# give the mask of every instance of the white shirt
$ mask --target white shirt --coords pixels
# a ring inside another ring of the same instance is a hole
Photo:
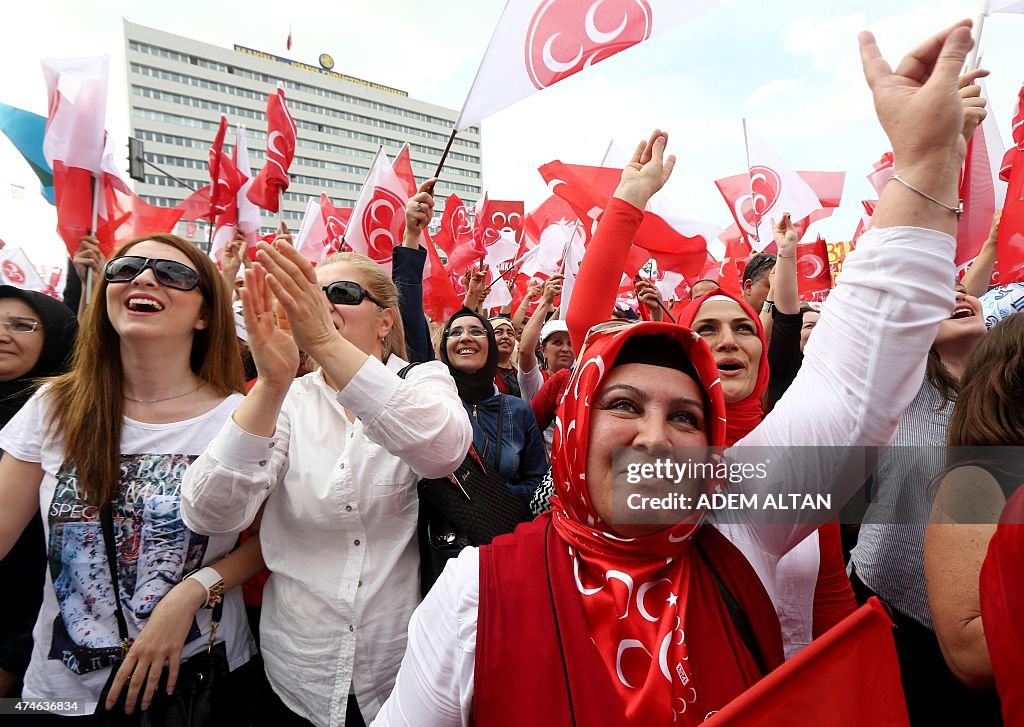
[[[802,368],[786,394],[762,423],[730,450],[730,457],[742,455],[742,447],[885,445],[889,442],[902,413],[916,395],[938,323],[950,315],[954,298],[952,290],[954,238],[936,231],[913,228],[888,228],[866,232],[845,264],[840,283],[832,292],[806,350]],[[463,727],[471,724],[477,614],[479,599],[479,556],[476,548],[467,548],[446,569],[414,615],[409,628],[409,644],[393,693],[370,727],[405,725],[417,727]],[[778,608],[777,571],[778,559],[817,528],[817,513],[807,512],[804,520],[789,511],[785,522],[767,527],[744,524],[715,524],[749,561]],[[813,494],[830,481],[821,471],[797,473],[802,490]]]
[[[270,684],[288,708],[317,725],[343,725],[351,687],[366,720],[374,717],[391,690],[406,643],[406,626],[419,600],[419,560],[416,541],[418,479],[449,475],[463,460],[472,441],[472,428],[449,372],[441,362],[416,365],[404,380],[395,375],[406,363],[393,355],[386,366],[371,356],[345,388],[336,394],[317,371],[294,382],[284,403],[272,439],[250,435],[230,420],[185,475],[182,510],[187,523],[202,533],[233,532],[248,525],[266,499],[260,534],[265,561],[272,574],[264,591],[261,627],[261,645]],[[344,408],[358,416],[349,423]]]
[[[113,590],[97,508],[85,502],[74,473],[64,462],[63,440],[46,426],[49,416],[48,388],[42,387],[0,432],[0,448],[19,460],[39,463],[43,470],[39,496],[49,560],[42,605],[33,632],[33,650],[22,697],[95,704],[110,673],[111,657],[101,651],[120,645]],[[180,488],[184,469],[204,448],[243,398],[235,393],[204,414],[179,422],[152,424],[124,418],[121,433],[121,488],[111,502],[119,564],[120,599],[130,638],[137,638],[154,606],[185,575],[228,554],[237,542],[238,529],[208,538],[188,530],[182,521]],[[245,664],[255,651],[238,587],[226,593],[217,639],[225,641],[231,670]],[[199,609],[183,649],[183,660],[207,647],[212,610]]]

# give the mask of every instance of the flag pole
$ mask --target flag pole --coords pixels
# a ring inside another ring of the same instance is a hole
[[[455,138],[457,134],[457,129],[453,127],[446,145],[442,153],[433,176],[436,178],[440,177],[445,162],[450,151]]]
[[[283,222],[283,216],[284,212],[283,207],[283,199],[284,189],[282,186],[278,186],[279,217],[279,230],[283,230],[282,226]]]
[[[748,183],[752,209],[754,216],[754,230],[755,238],[760,246],[759,229],[760,221],[757,214],[754,202],[754,198],[752,186],[752,178],[750,172],[751,167],[749,145],[747,130],[747,125],[745,117],[742,120],[748,179]]]
[[[985,19],[989,13],[989,0],[980,0],[980,5],[979,12],[976,18],[972,32],[974,43],[973,47],[966,61],[965,68],[968,71],[975,70],[978,66],[979,59],[978,58],[982,33]]]
[[[89,235],[95,235],[97,231],[98,215],[98,210],[102,185],[98,183],[96,176],[91,174],[92,192],[92,198],[91,225],[89,231]],[[86,305],[91,304],[93,293],[93,281],[94,275],[93,270],[90,266],[86,271],[85,289],[85,301]]]

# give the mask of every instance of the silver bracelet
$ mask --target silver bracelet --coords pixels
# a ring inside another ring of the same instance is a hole
[[[893,174],[891,179],[900,183],[912,191],[925,198],[937,205],[953,213],[959,221],[964,211],[963,204],[963,200],[959,200],[957,206],[953,207],[946,204],[926,193],[918,189],[909,183],[897,174]]]

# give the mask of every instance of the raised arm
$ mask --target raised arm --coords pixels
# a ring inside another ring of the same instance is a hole
[[[422,362],[434,360],[434,354],[430,339],[430,333],[423,307],[423,273],[428,253],[419,244],[423,233],[432,218],[434,203],[432,192],[436,179],[429,179],[420,186],[418,192],[407,202],[406,209],[405,229],[402,245],[393,250],[392,278],[399,293],[400,312],[405,333],[410,362]]]
[[[675,165],[675,156],[664,157],[668,134],[656,129],[649,139],[638,145],[629,163],[623,170],[619,184],[602,217],[581,264],[569,309],[565,315],[574,351],[580,351],[587,332],[592,326],[609,318],[614,308],[616,293],[633,239],[643,220],[644,210],[650,198],[665,185]]]
[[[543,284],[540,302],[536,307],[533,315],[523,331],[519,344],[519,366],[520,372],[527,373],[534,371],[538,365],[536,350],[540,341],[540,333],[547,315],[553,310],[555,300],[561,292],[561,287],[563,279],[563,275],[554,275]]]
[[[542,290],[542,285],[539,281],[531,279],[528,285],[526,293],[520,305],[514,313],[511,319],[515,330],[519,331],[523,325],[529,307],[536,299],[540,297]]]

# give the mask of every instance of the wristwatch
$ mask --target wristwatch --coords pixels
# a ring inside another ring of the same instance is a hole
[[[218,604],[222,600],[225,589],[225,584],[220,574],[213,567],[205,567],[188,574],[185,579],[193,579],[202,585],[207,593],[207,598],[203,606],[205,608],[211,609]]]
[[[761,312],[766,313],[770,313],[774,310],[775,306],[774,301],[769,300],[765,300],[762,307]]]

